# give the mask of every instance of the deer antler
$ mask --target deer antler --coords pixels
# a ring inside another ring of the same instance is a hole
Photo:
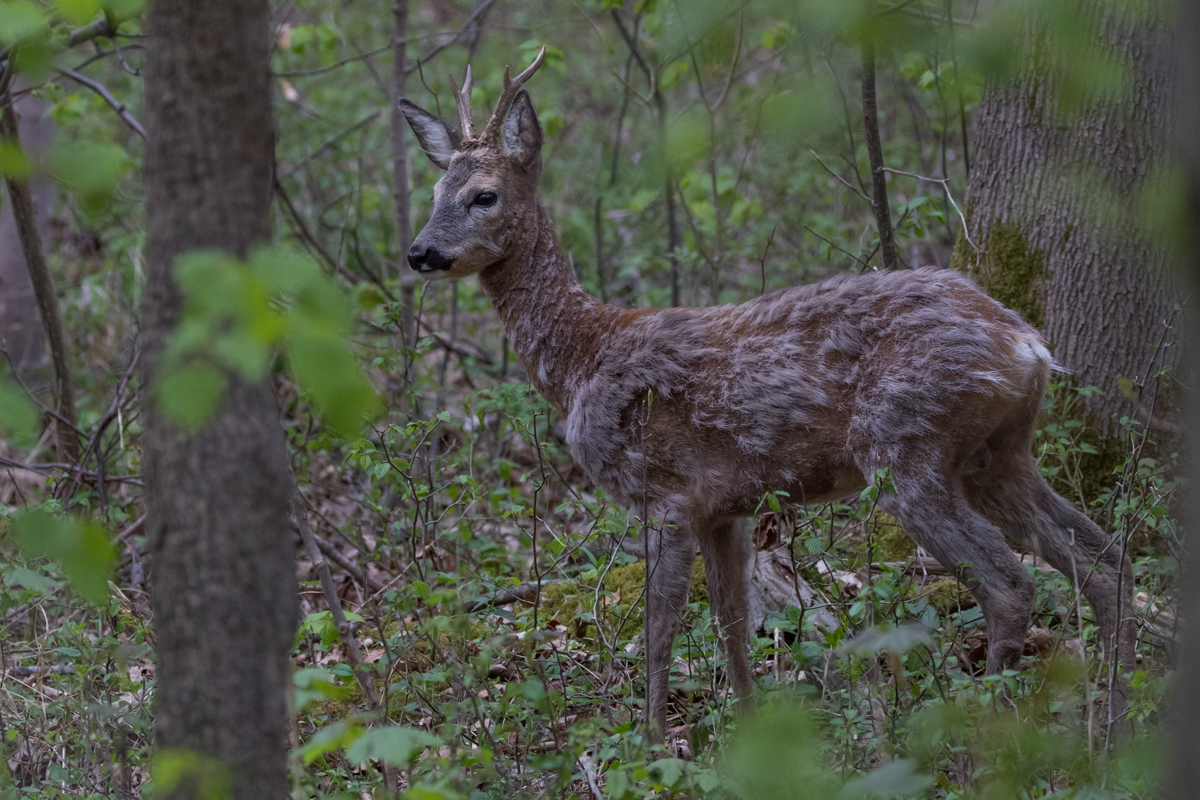
[[[483,134],[483,139],[494,139],[498,137],[504,124],[504,120],[521,87],[544,63],[547,47],[543,46],[531,65],[510,81],[508,67],[505,68],[502,94]]]
[[[473,127],[470,100],[470,95],[472,87],[472,74],[470,65],[468,63],[463,85],[460,91],[452,74],[450,80],[458,110],[460,122],[460,134],[464,140],[473,138],[475,134]]]

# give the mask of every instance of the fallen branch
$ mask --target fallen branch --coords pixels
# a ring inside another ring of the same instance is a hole
[[[365,671],[365,665],[357,639],[344,614],[328,564],[323,555],[303,509],[298,487],[293,482],[293,499],[292,508],[293,526],[300,535],[308,555],[319,576],[323,591],[339,636],[345,646],[347,655],[364,696],[372,709],[378,709],[379,705],[377,696],[369,675]]]
[[[314,534],[316,542],[322,553],[346,572],[357,582],[375,592],[382,591],[386,588],[385,584],[369,576],[349,559],[340,553],[336,546],[328,541]]]
[[[31,677],[41,675],[62,675],[73,674],[75,671],[75,664],[58,664],[60,665],[37,666],[11,666],[7,668],[6,673],[14,677]]]
[[[475,613],[496,606],[506,605],[516,602],[530,602],[536,597],[540,589],[550,585],[565,582],[561,580],[548,580],[537,582],[526,582],[510,588],[483,595],[477,598],[468,609],[468,613]]]

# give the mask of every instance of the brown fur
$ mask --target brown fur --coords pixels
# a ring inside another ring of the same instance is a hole
[[[414,243],[414,252],[452,259],[449,278],[478,273],[532,382],[565,416],[567,441],[574,457],[590,476],[647,520],[649,577],[645,611],[649,717],[664,730],[671,647],[686,594],[696,543],[704,555],[714,613],[724,630],[731,683],[740,698],[752,693],[742,569],[744,543],[732,523],[756,510],[766,491],[785,491],[796,504],[836,499],[862,489],[880,467],[890,469],[895,490],[879,498],[914,540],[967,583],[985,613],[989,638],[988,673],[1018,666],[1033,605],[1035,583],[1005,542],[1005,536],[1043,556],[1070,578],[1077,576],[1100,624],[1103,644],[1129,666],[1133,655],[1130,566],[1103,531],[1048,486],[1031,456],[1032,429],[1052,363],[1037,331],[958,273],[930,269],[839,276],[818,285],[790,288],[735,306],[628,311],[603,304],[583,291],[557,245],[550,220],[537,197],[541,132],[526,92],[518,94],[500,130],[509,140],[460,138],[411,104],[404,109],[431,158],[455,141],[446,174],[437,186],[434,215]],[[466,205],[479,186],[498,192],[499,201],[483,211]]]

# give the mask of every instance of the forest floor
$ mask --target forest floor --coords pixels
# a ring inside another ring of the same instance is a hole
[[[1143,456],[1144,435],[1128,430],[1129,455],[1088,510],[1134,559],[1138,662],[1131,684],[1132,746],[1105,712],[1113,674],[1101,652],[1090,611],[1062,575],[1030,555],[1023,559],[1037,583],[1037,605],[1021,671],[985,677],[986,640],[981,612],[971,596],[875,509],[875,488],[843,502],[794,509],[785,497],[767,496],[750,535],[757,715],[735,714],[700,566],[696,569],[672,668],[668,745],[652,748],[644,735],[641,609],[644,580],[638,519],[610,503],[571,463],[550,410],[527,384],[502,380],[474,389],[489,368],[466,356],[450,370],[438,363],[445,350],[426,355],[413,420],[377,424],[374,434],[347,445],[305,422],[304,401],[284,378],[276,382],[306,513],[297,526],[297,575],[303,618],[294,644],[293,796],[520,797],[1153,797],[1162,699],[1174,651],[1176,570],[1175,485],[1168,466]],[[106,607],[75,599],[52,561],[23,559],[10,544],[2,574],[0,726],[6,731],[0,797],[148,797],[155,671],[153,622],[136,472],[110,487],[105,502],[127,520],[116,528],[121,559]],[[1059,483],[1077,472],[1085,427],[1050,411],[1064,404],[1051,401],[1038,437],[1042,470]],[[15,508],[64,491],[68,480],[14,467],[0,472],[0,500]],[[321,558],[315,563],[298,534],[306,524]]]

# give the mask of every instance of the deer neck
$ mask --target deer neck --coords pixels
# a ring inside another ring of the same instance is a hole
[[[539,200],[532,221],[516,234],[517,247],[508,257],[480,273],[480,282],[493,304],[523,368],[539,391],[564,414],[569,411],[572,398],[587,379],[595,360],[606,307],[583,289],[558,245],[549,216]]]

